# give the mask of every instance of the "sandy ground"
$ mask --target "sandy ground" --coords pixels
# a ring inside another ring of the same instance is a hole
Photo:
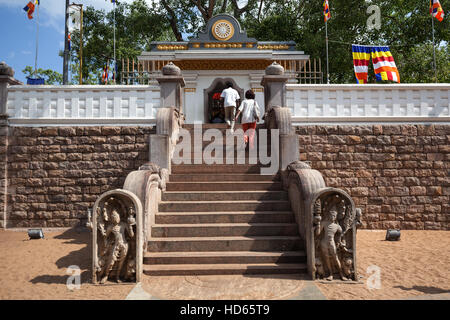
[[[385,241],[385,231],[373,231],[359,230],[357,236],[357,260],[359,276],[363,276],[362,284],[318,283],[317,285],[328,299],[402,299],[419,295],[431,294],[450,293],[450,231],[419,231],[401,230],[401,241],[395,242]],[[371,266],[376,266],[380,268],[381,288],[369,290],[366,282],[373,283],[374,272],[366,270]]]
[[[63,300],[72,299],[125,299],[127,295],[133,288],[133,284],[107,284],[103,287],[90,284],[91,247],[90,242],[90,233],[71,230],[63,232],[44,232],[45,239],[29,240],[26,232],[8,231],[0,231],[0,299],[59,299]],[[67,268],[73,265],[78,265],[81,270],[81,289],[69,290],[66,285],[68,277]]]
[[[90,285],[90,233],[71,230],[56,232],[45,232],[45,240],[28,240],[27,232],[0,231],[0,299],[124,299],[133,288],[134,284],[119,284],[109,283],[103,286]],[[358,235],[358,273],[363,276],[360,284],[346,284],[340,282],[326,283],[316,283],[321,292],[329,299],[402,299],[415,296],[429,294],[450,293],[450,231],[402,231],[402,239],[398,242],[384,242],[385,231],[359,230]],[[302,289],[304,282],[301,277],[291,276],[231,276],[213,277],[209,276],[191,277],[146,277],[143,286],[151,295],[164,299],[284,299]],[[66,285],[68,277],[67,268],[72,265],[78,265],[81,270],[82,285],[79,290],[69,290]],[[373,265],[380,267],[381,288],[369,290],[366,283],[371,275],[366,269]]]

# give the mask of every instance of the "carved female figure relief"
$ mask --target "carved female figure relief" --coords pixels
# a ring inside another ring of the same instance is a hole
[[[353,251],[353,228],[359,217],[355,217],[355,211],[349,201],[339,194],[329,194],[317,199],[313,207],[313,230],[315,242],[315,276],[319,278],[325,277],[329,281],[333,280],[333,274],[338,273],[341,279],[345,281],[350,280],[354,278]]]
[[[333,265],[337,270],[342,280],[349,280],[343,275],[341,264],[339,260],[337,248],[340,244],[342,233],[342,228],[336,221],[338,213],[336,207],[332,207],[330,210],[325,213],[326,217],[323,222],[319,221],[318,222],[315,232],[316,236],[319,236],[319,244],[320,252],[324,261],[324,266],[326,267],[328,274],[327,280],[333,280],[333,272],[334,270]],[[337,241],[334,239],[337,238]]]
[[[97,218],[98,240],[98,255],[96,267],[97,280],[99,278],[101,284],[105,283],[109,278],[114,278],[117,282],[121,282],[120,277],[124,274],[126,280],[132,280],[135,275],[135,251],[136,253],[134,225],[136,225],[135,212],[133,206],[126,207],[122,200],[111,197],[104,203],[102,208],[98,207],[96,211]]]

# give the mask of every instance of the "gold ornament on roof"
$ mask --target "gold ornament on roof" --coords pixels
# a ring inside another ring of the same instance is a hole
[[[217,20],[212,27],[212,33],[215,38],[220,41],[224,41],[228,40],[233,37],[235,31],[233,25],[229,21],[225,20]]]

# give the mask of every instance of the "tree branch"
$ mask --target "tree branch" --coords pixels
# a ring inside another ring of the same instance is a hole
[[[228,0],[224,0],[222,4],[221,10],[221,14],[222,13],[226,12],[226,9],[228,4]]]
[[[183,38],[181,33],[179,30],[177,23],[177,18],[175,13],[173,9],[169,6],[165,0],[161,0],[161,2],[168,13],[169,15],[169,22],[173,32],[178,42],[179,41],[183,41]]]

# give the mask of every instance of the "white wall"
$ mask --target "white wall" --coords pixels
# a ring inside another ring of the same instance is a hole
[[[126,125],[138,124],[143,125],[154,124],[156,120],[156,112],[160,105],[160,88],[156,86],[122,86],[12,86],[8,88],[7,112],[9,116],[10,125],[32,125],[36,126],[59,125],[115,125],[119,124]]]
[[[404,84],[382,85],[290,85],[286,86],[286,104],[291,110],[294,123],[358,122],[395,122],[422,121],[427,122],[431,121],[450,122],[450,84]]]

